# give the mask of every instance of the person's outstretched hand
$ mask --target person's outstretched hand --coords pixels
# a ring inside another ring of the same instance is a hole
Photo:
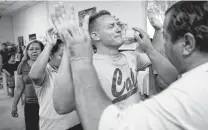
[[[63,41],[67,46],[68,49],[70,50],[72,59],[83,58],[89,58],[91,61],[93,52],[92,50],[91,41],[88,30],[89,18],[89,16],[85,16],[84,20],[83,21],[82,26],[81,28],[75,18],[75,15],[74,6],[71,5],[68,11],[66,11],[62,3],[58,3],[60,4],[55,7],[55,14],[51,15],[53,16],[51,17],[54,25],[57,29],[60,36]]]
[[[64,30],[66,30],[70,32],[71,25],[72,26],[73,26],[77,23],[75,23],[74,6],[70,5],[69,8],[70,9],[66,11],[66,10],[63,3],[62,2],[58,2],[60,3],[56,5],[55,4],[54,11],[51,15],[51,19],[53,23],[53,24],[57,31],[59,36],[64,43],[65,43],[67,42],[63,40],[65,40],[62,35]]]
[[[154,28],[155,30],[159,30],[162,29],[162,25],[163,26],[161,21],[159,19],[155,18],[150,18],[149,20],[151,24]]]
[[[131,28],[135,31],[134,36],[138,42],[139,43],[139,47],[145,52],[149,51],[149,50],[153,49],[153,47],[150,39],[147,33],[143,30],[137,27],[136,27]]]

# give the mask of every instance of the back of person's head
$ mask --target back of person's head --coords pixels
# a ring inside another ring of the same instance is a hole
[[[169,34],[170,34],[172,43],[173,43],[182,37],[184,37],[184,34],[189,33],[190,33],[194,36],[196,43],[196,47],[199,51],[208,53],[208,42],[207,44],[208,38],[208,2],[206,1],[180,1],[170,7],[166,12],[166,16],[169,15],[169,22],[167,25],[166,29]]]

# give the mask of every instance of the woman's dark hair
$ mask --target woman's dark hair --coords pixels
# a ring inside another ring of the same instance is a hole
[[[63,44],[62,40],[58,39],[57,40],[57,41],[55,45],[53,47],[51,51],[51,53],[52,55],[59,50],[61,44]]]
[[[32,43],[38,43],[39,44],[41,48],[41,53],[43,51],[44,47],[43,43],[41,41],[37,40],[34,40],[30,42],[29,43],[26,47],[26,51],[28,51],[29,48]],[[29,58],[28,54],[27,56],[27,60]]]

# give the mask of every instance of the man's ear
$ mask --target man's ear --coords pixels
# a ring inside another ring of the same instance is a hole
[[[91,38],[95,41],[99,41],[100,39],[99,34],[96,32],[91,32],[90,34]]]
[[[184,36],[184,40],[185,40],[183,47],[183,55],[185,56],[189,55],[194,51],[196,47],[196,43],[194,35],[190,33],[186,33]]]

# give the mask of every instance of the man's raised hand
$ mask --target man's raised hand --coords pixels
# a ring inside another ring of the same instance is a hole
[[[70,31],[70,32],[65,30],[63,33],[63,36],[67,43],[68,44],[70,44],[71,56],[74,58],[87,58],[91,59],[93,54],[92,48],[91,41],[88,31],[88,28],[89,16],[85,16],[84,20],[82,25],[83,25],[82,27],[78,26],[71,26]]]
[[[63,3],[59,3],[55,8],[55,13],[51,15],[51,19],[52,19],[54,25],[58,31],[58,33],[62,40],[67,46],[71,53],[71,56],[75,58],[86,57],[87,57],[91,58],[93,53],[92,52],[91,40],[88,32],[89,16],[85,16],[84,20],[83,21],[82,27],[81,28],[75,18],[75,13],[73,4],[72,6],[71,4],[68,11],[65,10]]]
[[[72,5],[69,6],[69,10],[66,11],[66,10],[63,3],[62,2],[58,2],[60,3],[58,4],[54,7],[54,11],[51,15],[51,19],[53,23],[54,26],[58,32],[59,37],[61,38],[64,43],[66,43],[66,41],[64,41],[64,39],[62,35],[62,33],[65,29],[66,30],[70,32],[70,28],[76,24],[77,24],[75,20],[75,15],[74,6]]]

